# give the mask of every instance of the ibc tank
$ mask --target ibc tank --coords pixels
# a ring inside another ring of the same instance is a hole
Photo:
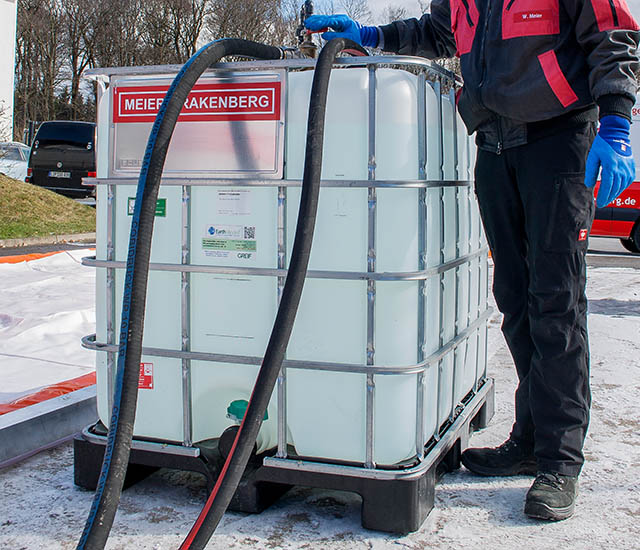
[[[278,446],[278,454],[378,465],[394,465],[421,455],[424,447],[452,417],[485,374],[487,279],[486,248],[475,199],[469,184],[475,152],[448,93],[443,95],[440,80],[434,83],[425,62],[408,61],[419,67],[418,75],[394,66],[394,58],[370,58],[366,67],[346,63],[332,73],[327,105],[321,191],[309,272],[277,391],[272,398],[258,441],[259,452]],[[216,437],[236,421],[226,413],[232,402],[248,400],[274,319],[293,242],[300,193],[312,72],[294,64],[276,68],[256,62],[205,74],[198,94],[230,85],[235,90],[261,89],[274,82],[281,108],[271,119],[180,120],[170,148],[155,219],[135,437],[190,445]],[[120,311],[135,179],[153,118],[121,119],[122,98],[166,89],[172,78],[171,73],[133,74],[116,70],[104,75],[98,108],[97,334],[97,364],[99,417],[107,425]]]

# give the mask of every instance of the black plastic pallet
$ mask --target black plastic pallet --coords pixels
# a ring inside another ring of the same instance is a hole
[[[460,453],[467,447],[470,433],[487,426],[494,413],[494,386],[492,380],[486,380],[481,389],[471,398],[451,425],[444,430],[427,455],[421,466],[394,471],[380,470],[380,476],[372,476],[363,469],[317,464],[314,469],[289,468],[284,460],[281,465],[264,463],[265,455],[252,458],[229,506],[229,510],[249,513],[259,513],[269,506],[293,486],[303,486],[356,492],[362,497],[362,527],[372,530],[403,534],[418,530],[434,506],[436,481],[445,473],[460,468]],[[213,488],[215,481],[224,461],[216,446],[201,447],[199,458],[132,448],[125,485],[125,489],[160,468],[166,468],[198,472],[206,476],[209,490]],[[74,441],[74,482],[79,486],[93,491],[97,485],[104,452],[104,443],[95,443],[78,434]],[[298,464],[294,460],[288,464]]]

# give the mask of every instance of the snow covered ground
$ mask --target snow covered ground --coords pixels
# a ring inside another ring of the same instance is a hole
[[[402,538],[361,529],[359,496],[343,492],[296,488],[259,516],[228,512],[207,548],[216,549],[314,549],[321,550],[380,549],[486,549],[517,550],[528,548],[558,550],[640,549],[640,281],[640,270],[598,267],[589,269],[590,322],[593,402],[591,426],[586,444],[587,463],[581,477],[581,493],[574,518],[553,525],[527,519],[522,512],[524,497],[532,478],[476,478],[463,469],[445,476],[436,489],[436,506],[419,531]],[[90,506],[92,494],[73,486],[72,448],[67,445],[38,455],[0,472],[0,548],[29,549],[74,548]],[[162,470],[124,493],[107,549],[177,549],[195,519],[205,499],[204,481],[195,475]],[[490,321],[490,374],[497,381],[496,415],[488,428],[471,439],[474,445],[499,444],[508,433],[512,422],[515,373],[499,330],[500,318],[496,313]],[[44,343],[39,351],[20,352],[40,360],[54,357],[57,362],[91,368],[91,353],[80,349],[79,356],[64,354],[71,341],[93,330],[84,325],[62,345],[44,326],[33,330]],[[46,271],[51,278],[59,276],[64,288],[52,293],[63,311],[80,310],[79,316],[91,317],[91,301],[79,305],[80,289],[93,284],[85,269],[75,264],[78,280],[69,279],[51,266]],[[27,316],[27,310],[42,299],[41,286],[31,280],[33,266],[23,267],[18,281],[27,291],[12,290],[13,301],[5,296],[7,269],[0,272],[3,283],[1,314],[9,304],[13,308],[8,320]],[[11,330],[10,323],[0,326],[0,336]],[[26,302],[25,294],[41,298]]]

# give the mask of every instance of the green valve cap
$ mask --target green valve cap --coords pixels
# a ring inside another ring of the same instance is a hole
[[[227,416],[231,419],[237,422],[241,422],[244,417],[246,410],[248,406],[248,401],[244,400],[235,400],[228,406],[227,411]],[[268,420],[268,413],[265,409],[265,414],[263,420],[264,421]]]

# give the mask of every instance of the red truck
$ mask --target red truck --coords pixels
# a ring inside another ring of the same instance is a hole
[[[630,252],[640,254],[640,102],[637,102],[632,111],[631,141],[636,161],[636,180],[620,196],[603,208],[597,208],[593,225],[591,231],[591,236],[619,238],[623,246]]]

